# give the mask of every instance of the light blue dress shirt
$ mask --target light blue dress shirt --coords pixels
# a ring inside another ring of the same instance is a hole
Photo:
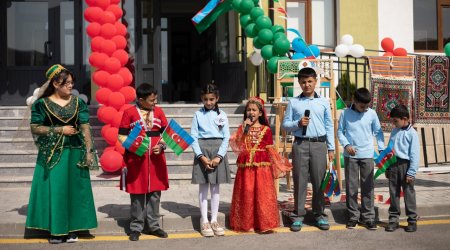
[[[191,135],[195,141],[191,145],[196,156],[203,155],[198,142],[198,139],[217,138],[223,139],[222,143],[219,149],[218,154],[223,158],[227,152],[229,141],[230,136],[229,125],[228,119],[226,114],[223,110],[219,110],[220,115],[214,110],[207,110],[204,108],[199,109],[201,110],[195,112],[192,122],[191,129]]]
[[[333,151],[335,149],[334,136],[334,129],[330,105],[329,101],[325,98],[321,97],[314,93],[314,97],[306,97],[302,95],[290,99],[286,110],[282,126],[288,132],[292,132],[295,137],[302,137],[302,128],[297,125],[304,115],[305,110],[310,110],[310,120],[306,132],[306,137],[318,137],[326,135],[327,147],[329,151]]]
[[[343,147],[350,145],[356,150],[355,156],[350,156],[344,149],[344,156],[358,159],[367,158],[373,158],[374,154],[373,137],[376,136],[378,148],[379,151],[385,149],[384,140],[384,135],[377,115],[374,110],[369,108],[366,112],[360,112],[356,110],[352,107],[345,109],[341,114],[339,120],[337,133],[339,141]]]
[[[410,176],[415,177],[417,171],[419,167],[420,155],[420,149],[419,138],[416,130],[410,125],[405,128],[394,128],[391,134],[390,140],[394,141],[394,150],[396,156],[402,159],[409,160],[410,164],[406,175]]]

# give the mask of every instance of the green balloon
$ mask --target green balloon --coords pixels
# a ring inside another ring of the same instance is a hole
[[[256,24],[260,30],[263,29],[270,29],[272,26],[272,22],[270,18],[266,16],[263,15],[263,16],[258,17],[256,21]]]
[[[253,22],[249,14],[244,14],[246,15],[241,15],[240,17],[240,21],[241,27],[246,27],[249,23]]]
[[[269,60],[270,59],[274,56],[273,45],[264,45],[264,47],[262,47],[261,51],[261,55],[265,60]]]
[[[269,29],[261,29],[258,34],[260,42],[264,44],[270,44],[273,38],[273,34],[271,30]]]
[[[287,39],[287,35],[286,37],[285,33],[277,32],[278,33],[274,33],[273,38],[273,42],[274,42],[279,39],[281,38],[286,39]]]
[[[268,71],[273,74],[277,73],[278,67],[278,60],[280,60],[280,58],[275,56],[271,58],[270,58],[267,64]]]
[[[251,10],[255,7],[253,0],[242,0],[240,6],[240,13],[247,14],[249,14]]]
[[[253,0],[253,1],[255,5],[255,6],[259,6],[259,0]]]
[[[240,7],[241,1],[243,0],[233,0],[232,3],[232,5],[233,9],[237,11],[237,12],[241,12]]]
[[[280,32],[284,33],[285,32],[284,27],[283,27],[279,25],[273,25],[271,28],[271,30],[274,34]]]
[[[289,51],[290,47],[290,43],[288,39],[279,39],[274,42],[274,48],[277,54],[282,55],[284,55]]]
[[[447,43],[444,48],[445,54],[446,56],[450,56],[450,43]]]
[[[245,30],[245,32],[247,36],[248,37],[253,38],[258,35],[259,30],[256,25],[255,23],[251,23],[247,25],[244,30]]]
[[[259,41],[259,37],[257,36],[253,38],[253,46],[258,49],[259,49],[263,48],[264,44],[263,44]]]
[[[258,7],[254,7],[250,12],[251,19],[254,21],[256,21],[258,17],[263,16],[264,14],[264,10],[262,8]]]

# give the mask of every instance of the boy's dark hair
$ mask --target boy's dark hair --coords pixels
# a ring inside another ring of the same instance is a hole
[[[311,68],[302,68],[298,73],[298,78],[299,80],[303,78],[314,77],[312,78],[317,78],[317,74],[315,70]]]
[[[406,118],[410,119],[409,112],[406,106],[401,104],[401,105],[395,107],[391,110],[390,115],[391,118],[400,118],[398,119]]]
[[[157,90],[151,85],[147,83],[142,83],[141,85],[137,87],[136,91],[136,95],[138,99],[143,98],[141,99],[145,99],[149,96],[153,94],[157,95]]]
[[[367,104],[371,102],[371,95],[370,91],[366,88],[362,87],[363,88],[358,88],[354,93],[354,101],[357,102],[365,104]]]

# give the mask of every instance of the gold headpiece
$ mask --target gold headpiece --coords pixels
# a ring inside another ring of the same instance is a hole
[[[46,76],[48,80],[51,80],[52,78],[63,70],[65,69],[62,65],[58,64],[56,64],[52,66],[46,71]]]

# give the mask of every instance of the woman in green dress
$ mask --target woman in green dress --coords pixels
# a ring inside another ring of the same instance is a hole
[[[73,74],[62,66],[57,64],[49,68],[46,74],[48,81],[41,87],[39,98],[32,106],[31,113],[31,130],[38,148],[38,155],[31,188],[26,225],[26,228],[46,230],[50,232],[50,243],[55,244],[65,242],[76,242],[78,238],[75,231],[95,229],[97,225],[97,221],[90,179],[89,169],[98,166],[89,123],[89,112],[87,104],[76,96],[70,95],[75,81]]]

